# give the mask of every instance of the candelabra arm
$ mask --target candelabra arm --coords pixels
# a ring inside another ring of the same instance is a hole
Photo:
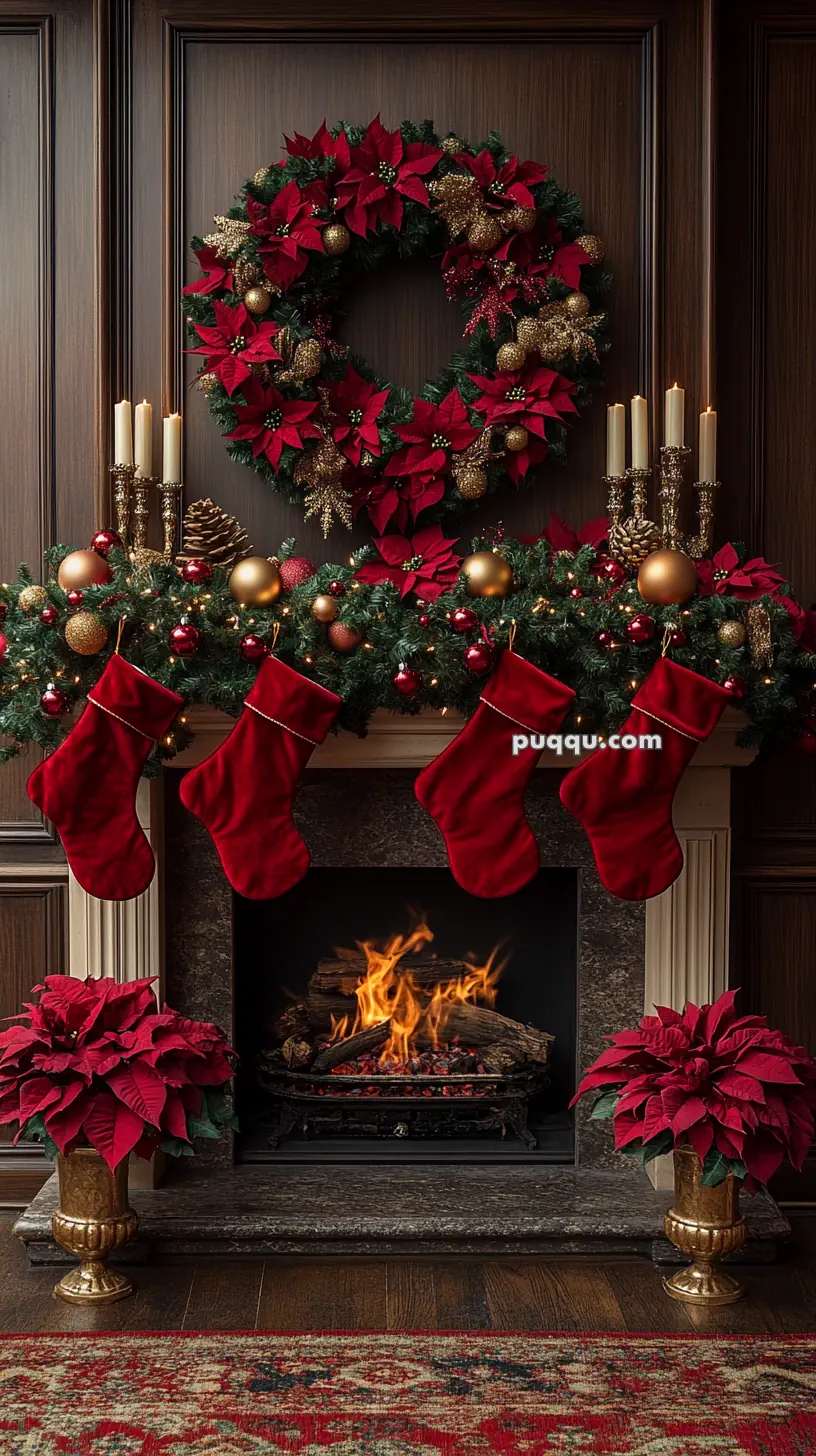
[[[135,465],[118,463],[110,466],[109,471],[113,481],[113,499],[116,525],[116,529],[124,545],[127,546],[129,537],[132,487],[135,475]]]
[[[182,490],[181,483],[163,482],[158,486],[161,503],[161,514],[163,526],[163,560],[170,564],[174,559]]]
[[[661,508],[661,530],[662,544],[664,548],[676,550],[683,549],[679,521],[680,498],[686,457],[690,454],[687,446],[662,446],[660,453],[661,483],[659,492]]]
[[[710,556],[712,547],[714,507],[715,497],[720,485],[718,481],[695,482],[694,488],[698,497],[697,508],[698,534],[688,541],[687,548],[688,554],[694,559],[702,559]]]
[[[607,507],[608,527],[610,532],[619,526],[622,518],[624,503],[624,497],[626,480],[624,476],[604,476],[603,482],[607,489]]]
[[[139,475],[134,478],[132,488],[132,530],[131,528],[133,552],[140,552],[146,549],[148,530],[150,506],[150,487],[159,484],[157,477]]]

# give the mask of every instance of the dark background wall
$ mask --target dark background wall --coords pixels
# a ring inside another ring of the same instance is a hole
[[[0,572],[13,572],[22,557],[34,567],[50,540],[82,541],[109,517],[106,470],[112,399],[149,397],[162,410],[184,411],[186,498],[210,495],[240,519],[265,553],[291,534],[305,551],[335,559],[349,548],[342,530],[327,542],[249,472],[230,463],[198,393],[189,393],[177,293],[192,272],[185,242],[227,204],[245,176],[278,156],[283,128],[311,132],[323,118],[365,121],[380,109],[387,124],[427,116],[473,139],[497,126],[513,150],[551,163],[558,179],[582,195],[587,227],[603,236],[615,279],[608,392],[575,429],[567,469],[545,471],[538,485],[500,502],[509,530],[538,530],[552,507],[577,523],[603,510],[605,402],[641,391],[657,406],[666,383],[684,382],[690,419],[710,400],[720,411],[722,489],[716,535],[744,540],[783,566],[806,603],[816,596],[816,366],[813,342],[816,311],[811,220],[816,213],[816,4],[763,0],[459,0],[380,4],[350,0],[235,0],[229,5],[197,0],[0,0],[0,257],[0,359],[4,408],[0,445]],[[735,775],[733,975],[749,1001],[805,1041],[816,1042],[815,768],[789,757]],[[0,1016],[10,1014],[36,977],[61,965],[64,874],[60,849],[24,795],[25,763],[0,774]],[[458,310],[446,302],[435,264],[383,272],[355,296],[345,336],[389,376],[414,388],[444,361],[459,337]]]

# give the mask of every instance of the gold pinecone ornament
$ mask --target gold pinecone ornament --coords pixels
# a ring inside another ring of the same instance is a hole
[[[205,560],[229,573],[238,561],[253,551],[244,528],[210,499],[206,499],[191,502],[184,516],[183,529],[184,552],[176,560],[182,564],[188,560]]]
[[[661,544],[660,530],[655,523],[645,518],[629,517],[618,525],[611,528],[609,536],[609,551],[613,559],[632,570],[637,570],[645,559],[659,548]]]

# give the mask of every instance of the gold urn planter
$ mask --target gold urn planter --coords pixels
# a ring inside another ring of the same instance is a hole
[[[665,1234],[683,1253],[691,1256],[692,1263],[662,1282],[670,1297],[696,1305],[718,1306],[733,1303],[743,1295],[743,1286],[719,1266],[721,1258],[741,1248],[746,1240],[745,1221],[739,1210],[739,1183],[730,1172],[718,1186],[709,1187],[702,1184],[702,1165],[698,1156],[689,1146],[674,1151],[675,1204],[664,1217]]]
[[[102,1305],[114,1303],[134,1293],[132,1281],[123,1272],[107,1268],[107,1259],[113,1250],[123,1247],[133,1239],[139,1220],[128,1204],[128,1159],[122,1159],[113,1174],[99,1153],[94,1148],[79,1148],[67,1156],[57,1154],[57,1169],[59,1181],[59,1207],[52,1220],[54,1238],[65,1251],[80,1258],[79,1266],[65,1275],[55,1287],[55,1295],[69,1303],[81,1305]]]

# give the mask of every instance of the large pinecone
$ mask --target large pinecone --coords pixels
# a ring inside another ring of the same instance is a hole
[[[659,529],[655,523],[647,519],[630,517],[617,526],[611,528],[609,538],[609,551],[612,558],[631,569],[637,569],[649,554],[660,548],[661,542]]]
[[[184,516],[183,529],[184,553],[177,558],[182,563],[191,559],[205,560],[230,572],[238,560],[250,554],[253,550],[244,528],[208,498],[191,502]]]

